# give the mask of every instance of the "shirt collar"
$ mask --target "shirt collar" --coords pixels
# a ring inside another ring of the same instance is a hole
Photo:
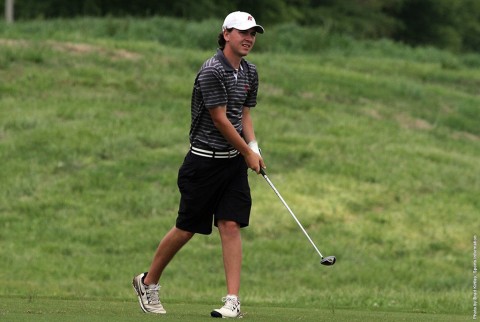
[[[232,72],[236,70],[231,66],[231,64],[230,63],[224,55],[223,51],[221,49],[217,49],[216,57],[221,63],[226,72]],[[246,63],[244,59],[242,58],[240,65],[240,70],[242,70],[244,69],[243,65]]]

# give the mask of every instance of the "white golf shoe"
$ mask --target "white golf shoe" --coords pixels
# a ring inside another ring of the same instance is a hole
[[[224,305],[222,308],[213,310],[211,313],[211,316],[217,318],[237,318],[242,317],[242,314],[240,308],[240,302],[237,296],[233,295],[227,295],[226,297],[222,298],[223,303],[224,301]]]
[[[143,311],[147,313],[165,314],[166,311],[160,301],[159,297],[159,293],[160,285],[156,284],[146,286],[143,282],[144,278],[148,273],[143,273],[134,277],[132,284],[137,294],[140,306]]]

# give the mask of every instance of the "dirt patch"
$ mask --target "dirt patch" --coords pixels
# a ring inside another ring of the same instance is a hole
[[[0,39],[0,46],[19,47],[26,47],[40,43],[44,46],[51,48],[58,51],[70,53],[75,55],[94,54],[104,55],[114,60],[130,60],[135,61],[141,58],[140,54],[130,51],[122,49],[111,49],[89,44],[83,43],[62,42],[54,41],[35,42],[21,39]]]
[[[28,42],[24,40],[8,39],[0,39],[0,45],[5,46],[11,46],[9,47],[18,46],[26,47],[28,44]]]
[[[404,128],[413,129],[426,130],[430,130],[434,128],[434,126],[428,122],[422,119],[414,118],[413,118],[408,115],[404,114],[396,115],[396,119],[399,124]]]
[[[456,132],[451,136],[455,139],[466,139],[468,140],[477,142],[480,141],[480,136],[476,135],[466,132]]]
[[[381,114],[378,110],[371,108],[367,109],[363,109],[363,113],[368,116],[374,119],[378,120],[382,120],[383,118]]]
[[[401,114],[396,116],[397,121],[401,127],[410,129],[427,130],[432,130],[435,126],[424,120],[410,117],[409,115]],[[480,141],[480,136],[468,132],[458,131],[452,131],[451,138],[458,140],[468,140],[477,142]]]
[[[87,54],[96,54],[105,55],[115,60],[137,60],[141,58],[141,55],[133,52],[122,49],[108,49],[101,47],[83,43],[59,42],[48,42],[54,49],[60,51],[67,52],[78,55]]]
[[[284,95],[284,92],[282,88],[276,87],[274,85],[267,83],[263,84],[262,85],[262,93],[265,93],[266,95],[275,96],[280,96]]]

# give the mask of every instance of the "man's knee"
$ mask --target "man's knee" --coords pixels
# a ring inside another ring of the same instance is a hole
[[[219,229],[221,233],[229,234],[238,233],[239,229],[240,231],[240,226],[237,222],[233,221],[219,220],[217,224]]]
[[[183,239],[191,239],[194,235],[195,233],[184,230],[177,227],[175,227],[173,228],[176,235]]]

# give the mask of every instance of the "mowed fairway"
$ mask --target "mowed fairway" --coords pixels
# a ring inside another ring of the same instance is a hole
[[[140,311],[138,305],[130,301],[92,301],[37,299],[33,300],[6,299],[2,298],[0,318],[5,321],[120,321],[156,321],[160,320],[171,321],[213,321],[209,314],[210,306],[205,304],[189,303],[177,303],[168,305],[168,314],[160,316],[146,314]],[[351,309],[340,309],[336,310],[309,308],[250,306],[245,306],[243,320],[264,322],[277,321],[285,322],[296,321],[312,322],[325,321],[407,321],[440,321],[451,322],[468,320],[466,316],[446,314],[437,314],[371,311],[362,311]]]
[[[249,174],[254,203],[250,227],[244,231],[244,261],[241,297],[245,319],[255,321],[463,321],[473,318],[473,238],[479,234],[480,197],[480,55],[457,55],[432,49],[411,49],[388,42],[368,43],[351,42],[326,48],[319,53],[254,52],[247,58],[258,66],[261,81],[258,105],[252,112],[269,176],[324,255],[336,255],[337,263],[330,267],[320,266],[320,258],[261,175]],[[159,21],[113,20],[91,20],[24,22],[0,30],[0,320],[146,321],[160,318],[141,313],[131,285],[132,276],[146,270],[160,238],[174,224],[178,201],[176,175],[188,147],[191,87],[200,64],[215,52],[215,32],[212,36],[212,50],[176,47],[132,35],[126,40],[107,37],[117,25],[130,30],[157,30]],[[209,310],[220,305],[225,289],[219,237],[216,231],[210,236],[196,236],[171,263],[162,279],[161,297],[169,313],[161,319],[173,321],[209,321]],[[270,44],[276,30],[263,36]]]

